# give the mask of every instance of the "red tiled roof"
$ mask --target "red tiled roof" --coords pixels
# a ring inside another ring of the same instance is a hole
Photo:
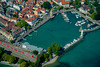
[[[3,28],[1,28],[2,31],[9,35],[10,35],[10,32],[7,31]]]
[[[5,20],[1,18],[0,17],[0,21],[5,24],[7,23],[7,20]]]
[[[69,1],[64,1],[63,0],[62,5],[69,4]]]
[[[18,19],[14,17],[13,17],[14,18],[10,18],[16,20]]]

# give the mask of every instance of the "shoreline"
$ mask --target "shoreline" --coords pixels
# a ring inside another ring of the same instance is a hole
[[[1,61],[0,64],[8,65],[14,67],[20,67],[20,65],[18,64],[9,64],[9,62],[5,61]]]
[[[41,66],[44,67],[48,65],[54,64],[58,59],[60,56],[57,56],[55,57],[45,64],[44,62],[44,65]]]

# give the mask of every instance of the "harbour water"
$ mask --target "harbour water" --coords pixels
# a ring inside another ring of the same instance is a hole
[[[29,35],[34,35],[32,36],[26,36],[28,37],[24,38],[28,40],[23,40],[20,42],[28,42],[33,45],[44,48],[45,49],[47,49],[51,44],[55,42],[56,43],[60,45],[62,48],[65,44],[69,43],[75,39],[79,37],[80,33],[79,32],[79,28],[81,27],[75,26],[75,24],[76,22],[83,19],[83,18],[76,19],[78,18],[74,17],[76,16],[70,13],[67,13],[68,18],[69,18],[72,23],[69,23],[65,22],[61,15],[62,14],[57,15],[56,17],[51,20],[50,20],[42,26],[36,30],[38,32],[33,32]],[[99,65],[100,63],[100,58],[99,60],[100,54],[100,50],[99,46],[100,48],[99,42],[100,44],[100,30],[97,31],[89,33],[85,36],[84,40],[72,48],[67,52],[62,55],[55,64],[49,65],[46,67],[100,67]],[[83,24],[83,28],[86,28],[88,23],[87,22],[84,26]]]
[[[1,64],[0,64],[0,67],[12,67],[7,65]]]

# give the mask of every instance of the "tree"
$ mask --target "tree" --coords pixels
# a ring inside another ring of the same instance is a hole
[[[46,9],[50,9],[51,8],[51,4],[47,1],[43,3],[43,7]]]
[[[92,7],[89,11],[90,14],[91,12],[91,15],[94,11],[94,9]]]
[[[28,25],[26,21],[22,20],[20,21],[18,21],[16,25],[19,27],[25,27],[25,29]]]
[[[9,61],[10,65],[11,63],[15,63],[16,59],[16,57],[11,55],[10,56]]]
[[[21,67],[27,67],[27,63],[25,61],[21,63],[20,66]]]
[[[100,3],[96,0],[93,4],[96,8],[99,4]]]
[[[3,49],[4,48],[0,47],[0,55],[3,53]]]
[[[76,2],[74,0],[73,2],[73,6],[76,6]]]
[[[34,49],[33,54],[37,55],[38,53],[39,52],[35,50]]]
[[[2,59],[5,61],[9,61],[10,55],[9,55],[6,53],[5,52],[2,56]]]
[[[88,5],[89,3],[89,1],[87,0],[85,0],[85,5]]]
[[[49,46],[48,49],[47,49],[49,54],[53,53],[52,52],[52,50]]]
[[[91,16],[92,19],[95,19],[96,12],[93,12]]]
[[[25,61],[24,59],[19,59],[17,63],[21,64],[21,63]]]
[[[57,55],[61,52],[60,51],[61,48],[58,44],[54,43],[51,45],[52,51],[53,53]]]
[[[10,40],[10,43],[14,43],[14,40]]]
[[[49,57],[49,54],[45,53],[44,52],[44,57],[45,59]]]
[[[48,61],[48,58],[46,58],[45,61]]]
[[[96,9],[97,13],[100,14],[100,7],[99,5]]]
[[[18,16],[14,14],[13,13],[13,17],[18,18]]]
[[[28,26],[27,25],[27,29],[30,29],[32,27]]]
[[[52,57],[51,53],[50,55],[49,53],[49,59],[53,58]]]

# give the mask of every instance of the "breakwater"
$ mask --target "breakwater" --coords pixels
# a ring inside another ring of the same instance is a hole
[[[64,48],[64,52],[65,51],[79,42],[83,39],[83,30],[81,30],[81,36],[80,34],[79,38],[72,40],[74,41],[70,43],[65,45],[63,48]],[[50,61],[42,63],[42,67],[43,67],[49,64],[54,64],[52,63],[56,62],[59,57],[60,56],[53,56],[52,60],[51,58]]]
[[[92,29],[79,29],[79,32],[81,32],[81,30],[83,30],[83,32],[90,32],[100,29],[100,26],[98,26],[91,28]]]

